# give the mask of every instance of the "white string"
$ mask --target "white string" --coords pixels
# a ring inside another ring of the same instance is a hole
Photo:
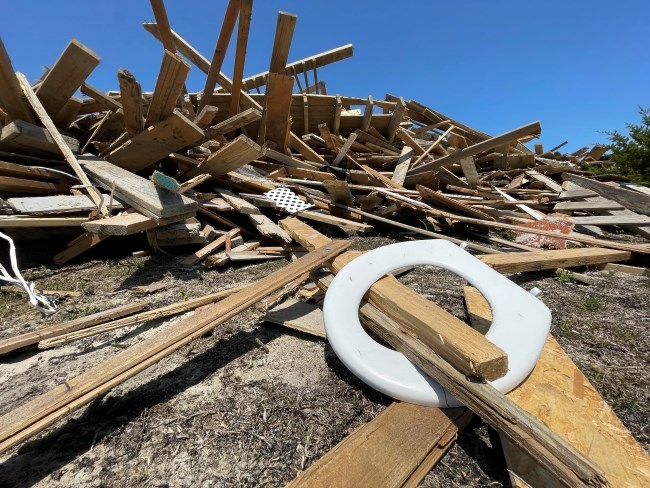
[[[4,281],[17,287],[24,290],[29,296],[30,303],[44,314],[49,315],[57,311],[57,306],[44,295],[35,293],[35,284],[32,282],[27,282],[22,276],[18,267],[15,246],[13,240],[0,231],[0,237],[9,242],[10,248],[10,258],[11,264],[15,277],[11,276],[4,266],[0,263],[0,280]]]

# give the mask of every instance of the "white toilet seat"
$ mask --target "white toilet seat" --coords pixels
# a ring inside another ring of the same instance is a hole
[[[326,294],[323,310],[327,338],[338,357],[357,377],[374,388],[396,399],[422,405],[442,407],[454,407],[463,405],[439,384],[410,362],[403,354],[385,347],[374,340],[363,330],[358,317],[358,311],[361,300],[373,283],[390,272],[406,266],[421,265],[434,265],[448,270],[462,277],[482,293],[492,307],[493,323],[485,336],[508,354],[508,373],[503,377],[489,383],[504,394],[518,386],[531,372],[543,348],[550,329],[551,317],[549,309],[537,298],[456,245],[444,240],[421,240],[388,245],[363,254],[348,264],[336,275]]]

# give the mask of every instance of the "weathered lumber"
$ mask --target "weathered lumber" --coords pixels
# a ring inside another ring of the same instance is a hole
[[[211,124],[218,112],[218,108],[214,106],[210,105],[205,105],[199,112],[193,122],[200,128],[204,130]]]
[[[82,224],[82,227],[88,232],[97,234],[121,236],[130,235],[140,232],[153,229],[159,226],[181,221],[188,217],[191,217],[195,213],[190,213],[186,215],[182,214],[157,220],[136,212],[132,212],[97,220],[88,221]]]
[[[322,338],[326,337],[323,321],[322,310],[316,305],[311,304],[295,298],[290,298],[267,312],[263,310],[265,312],[264,319],[267,322],[279,325]]]
[[[360,310],[362,320],[376,333],[438,382],[494,428],[507,437],[509,441],[534,459],[550,473],[554,480],[567,487],[576,487],[611,486],[603,473],[593,462],[547,427],[539,420],[488,384],[474,382],[457,370],[379,309],[368,303],[361,306]]]
[[[347,231],[362,233],[371,233],[374,229],[372,225],[360,222],[356,222],[351,220],[324,213],[308,210],[303,210],[295,213],[295,215],[306,219],[335,226]]]
[[[130,72],[123,68],[118,71],[117,75],[120,89],[120,96],[124,120],[125,128],[127,132],[130,136],[134,136],[140,133],[144,128],[144,123],[141,86]]]
[[[87,328],[53,336],[42,340],[38,345],[39,349],[46,349],[58,346],[81,339],[102,333],[169,317],[195,309],[213,303],[218,300],[222,299],[241,291],[245,289],[247,285],[244,285],[215,292],[198,298],[194,298],[138,313],[127,317],[120,318],[116,318],[105,323],[92,326]]]
[[[254,205],[246,201],[227,191],[218,191],[220,196],[240,213],[246,215],[258,232],[264,236],[279,242],[286,244],[291,243],[292,239],[284,230],[267,217]]]
[[[97,208],[87,195],[56,195],[54,196],[32,197],[20,197],[7,199],[7,203],[15,210],[20,213],[32,215],[46,215],[70,213],[89,212]],[[121,210],[125,207],[122,202],[114,198],[112,204],[113,210]]]
[[[603,199],[603,201],[598,200],[596,201],[579,201],[575,202],[571,201],[565,201],[555,204],[553,211],[581,211],[604,210],[620,210],[626,208],[618,202],[614,202],[610,200]]]
[[[80,88],[81,93],[95,100],[96,102],[104,104],[111,109],[115,111],[122,109],[122,105],[121,102],[106,94],[97,88],[91,85],[86,82],[84,82]]]
[[[282,163],[287,166],[294,168],[300,168],[310,170],[320,167],[310,162],[298,160],[287,154],[268,148],[267,149],[265,155],[269,158]]]
[[[91,175],[110,191],[114,188],[115,195],[145,215],[157,219],[163,219],[180,215],[186,215],[195,213],[197,208],[196,202],[182,195],[157,188],[151,181],[136,175],[109,162],[90,156],[81,156],[80,160],[87,172]]]
[[[20,164],[0,161],[0,176],[30,180],[41,182],[47,182],[67,189],[62,192],[64,193],[68,192],[70,186],[78,183],[74,177],[62,172],[53,170],[43,167],[37,167],[25,166]]]
[[[490,380],[503,376],[507,371],[507,356],[501,349],[485,340],[479,333],[467,327],[463,322],[401,283],[392,276],[387,276],[377,281],[369,290],[367,295],[369,302],[380,308],[418,337],[432,347],[443,357],[457,368],[467,374]],[[288,218],[280,221],[280,225],[299,243],[308,249],[316,249],[327,243],[329,239],[295,218]],[[332,262],[330,268],[336,273],[355,257],[355,253],[345,253]]]
[[[537,121],[475,144],[451,154],[440,158],[433,161],[411,169],[408,174],[420,174],[429,171],[458,162],[462,159],[489,150],[518,139],[530,135],[536,135],[541,133],[541,124]]]
[[[231,95],[229,115],[232,116],[236,114],[240,111],[240,106],[239,101],[241,96],[243,73],[249,34],[252,11],[252,0],[239,0],[240,9],[239,7],[238,31],[233,72],[233,79],[232,88],[230,89]]]
[[[203,91],[203,95],[199,102],[199,112],[204,106],[208,104],[217,82],[225,56],[228,45],[233,32],[235,23],[239,14],[239,10],[240,4],[239,0],[229,0],[215,48],[211,63],[208,66],[207,76]]]
[[[261,111],[255,108],[250,108],[226,120],[204,130],[205,134],[204,137],[195,144],[199,144],[235,130],[258,120],[261,118]]]
[[[623,214],[623,215],[584,216],[571,217],[576,225],[596,225],[600,226],[607,225],[650,225],[650,216],[634,214],[628,215]]]
[[[351,206],[355,204],[348,184],[346,181],[333,179],[334,180],[324,180],[323,183],[324,187],[332,198],[333,201],[336,202]]]
[[[191,67],[181,57],[165,49],[161,66],[147,114],[145,122],[145,127],[153,126],[158,122],[165,119],[171,115],[182,92],[187,75]]]
[[[55,63],[47,73],[38,87],[35,91],[45,110],[57,126],[61,120],[59,114],[66,104],[83,83],[100,61],[100,57],[95,53],[75,39],[73,38]]]
[[[3,127],[0,137],[0,147],[6,150],[46,157],[61,156],[62,153],[53,138],[47,130],[33,124],[20,120],[16,120]],[[71,137],[62,135],[63,140],[74,153],[79,152],[79,141]]]
[[[412,159],[414,152],[411,148],[405,145],[401,153],[397,162],[394,170],[391,179],[398,184],[403,187],[407,172],[411,164]]]
[[[39,330],[29,332],[15,336],[0,340],[0,355],[28,347],[36,344],[43,340],[107,322],[139,312],[146,308],[147,304],[143,302],[135,302],[129,304],[96,313],[58,324],[47,326]]]
[[[53,257],[54,263],[59,265],[67,262],[82,254],[86,251],[102,242],[110,236],[108,236],[89,233],[85,233],[68,243],[68,248]]]
[[[23,102],[23,94],[7,51],[0,37],[0,107],[7,111],[11,120],[22,120],[30,123],[34,122],[34,118],[29,110],[28,105]]]
[[[650,215],[650,196],[639,192],[609,185],[591,179],[576,175],[567,174],[563,174],[563,179],[573,182],[581,187],[594,192],[601,196],[619,203],[628,209],[646,215]]]
[[[179,263],[181,266],[188,267],[195,265],[217,250],[224,245],[229,238],[232,238],[238,235],[240,230],[236,228],[221,236],[205,246],[194,253],[183,258]]]
[[[9,217],[5,216],[0,216],[0,228],[17,228],[40,227],[77,227],[88,221],[88,217],[35,217],[13,216]]]
[[[107,155],[106,159],[116,165],[135,173],[144,169],[172,153],[181,149],[186,146],[196,143],[204,137],[204,132],[189,119],[182,115],[180,111],[174,110],[170,116],[141,132]]]
[[[404,403],[395,402],[371,421],[356,430],[308,468],[289,484],[286,488],[355,487],[369,487],[400,488],[406,486],[415,486],[422,480],[429,470],[447,451],[452,445],[458,431],[468,423],[472,416],[471,412],[461,408],[443,410]],[[423,464],[429,468],[420,472],[417,480],[412,479],[421,469]]]
[[[189,170],[186,174],[187,177],[192,177],[201,174],[209,174],[215,177],[224,175],[265,155],[265,148],[260,146],[244,135],[240,135],[232,141],[219,148],[217,151],[195,168]]]
[[[591,459],[603,472],[612,486],[644,486],[650,476],[650,458],[583,374],[570,359],[553,337],[549,336],[538,362],[530,376],[518,387],[506,395],[522,408],[540,420],[562,438]],[[507,440],[501,439],[510,470],[532,486],[555,486],[551,477],[534,458],[529,457]],[[468,312],[482,321],[491,322],[492,317],[489,305],[483,296],[475,288],[467,287],[465,293]]]
[[[483,262],[503,274],[508,274],[549,269],[565,268],[583,266],[587,266],[631,259],[632,253],[628,251],[624,251],[600,248],[583,248],[581,249],[568,249],[526,252],[504,253],[478,256]]]
[[[264,102],[264,113],[263,118],[264,128],[259,130],[258,143],[262,144],[266,141],[270,141],[275,144],[278,151],[284,152],[287,148],[290,129],[290,119],[292,96],[294,81],[293,77],[281,74],[269,72]]]
[[[356,133],[351,133],[348,137],[343,145],[338,152],[335,158],[331,163],[332,166],[338,166],[343,159],[345,157],[355,141],[357,136]]]
[[[37,97],[26,78],[22,73],[17,73],[18,79],[24,94],[46,129],[47,129],[64,157],[86,189],[101,214],[106,215],[108,210],[103,203],[101,195],[97,189],[92,184],[86,175],[72,152],[65,142],[38,98]]]
[[[16,193],[41,194],[49,194],[66,193],[70,191],[70,186],[71,185],[54,181],[41,181],[23,178],[0,176],[0,191]]]
[[[202,308],[191,317],[160,331],[141,342],[87,370],[78,376],[0,417],[0,453],[38,433],[83,405],[104,394],[117,385],[213,329],[255,303],[260,299],[285,285],[302,274],[311,270],[344,251],[352,243],[345,241],[336,241],[293,262],[218,303]]]

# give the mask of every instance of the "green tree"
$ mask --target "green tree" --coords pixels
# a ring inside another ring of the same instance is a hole
[[[641,123],[637,124],[630,123],[626,124],[629,134],[625,135],[617,131],[610,132],[606,132],[610,139],[610,143],[606,147],[611,151],[610,160],[615,164],[607,170],[609,171],[626,176],[631,180],[646,185],[650,184],[650,109],[646,109],[639,107],[639,113],[641,117]]]

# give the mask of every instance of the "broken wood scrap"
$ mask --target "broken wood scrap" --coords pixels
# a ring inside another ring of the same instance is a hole
[[[145,127],[153,126],[158,122],[165,119],[171,115],[183,91],[184,83],[190,68],[188,64],[179,56],[165,49],[159,74],[156,83],[145,121]]]
[[[86,232],[70,242],[65,250],[55,255],[53,260],[55,264],[59,265],[64,264],[87,251],[89,249],[99,244],[110,236]]]
[[[145,309],[148,305],[142,301],[132,303],[96,313],[58,324],[47,326],[39,330],[29,332],[15,336],[0,340],[0,355],[5,354],[38,344],[41,341],[82,329],[90,327],[137,313]]]
[[[74,94],[81,86],[90,74],[99,63],[100,59],[98,55],[75,39],[73,38],[52,67],[47,72],[35,92],[43,107],[56,126],[60,126],[62,119],[61,112]]]
[[[145,215],[155,220],[173,217],[180,215],[186,216],[196,213],[197,203],[185,196],[157,188],[152,182],[114,164],[91,156],[82,156],[80,160],[86,171],[96,179],[109,191],[114,191],[115,195],[123,201]]]
[[[69,213],[90,212],[97,209],[90,198],[86,195],[57,195],[55,196],[33,197],[11,198],[7,199],[7,204],[17,212],[30,215],[48,215]],[[115,197],[112,202],[112,210],[123,210],[126,206]]]
[[[106,218],[84,222],[82,226],[87,232],[109,236],[124,236],[153,229],[163,225],[184,220],[195,213],[191,213],[185,215],[181,214],[163,219],[154,219],[137,212],[132,212]]]
[[[266,149],[253,141],[244,135],[240,135],[232,141],[221,147],[212,155],[200,164],[186,173],[186,177],[193,177],[199,174],[206,173],[216,177],[224,175],[261,157],[264,156]]]
[[[619,203],[628,209],[646,215],[650,215],[650,196],[642,193],[610,185],[576,175],[567,174],[563,174],[563,179],[568,180],[586,189],[594,192],[601,196]]]
[[[109,153],[105,158],[110,162],[132,172],[137,172],[141,171],[172,153],[192,144],[198,143],[204,136],[204,132],[190,120],[175,109],[170,116],[136,135]]]
[[[183,267],[190,267],[196,265],[221,247],[224,246],[228,238],[232,238],[238,235],[240,230],[236,228],[221,236],[194,253],[185,257],[179,261],[179,265]]]
[[[47,130],[43,128],[21,120],[16,120],[2,128],[0,139],[0,148],[9,151],[19,152],[24,154],[47,157],[59,157],[63,155],[53,138]],[[79,141],[71,137],[61,135],[63,140],[73,153],[79,152]]]
[[[33,123],[34,119],[27,104],[23,100],[22,95],[22,91],[10,58],[4,44],[0,37],[0,107],[7,111],[10,121],[17,120],[21,120],[29,123]]]

